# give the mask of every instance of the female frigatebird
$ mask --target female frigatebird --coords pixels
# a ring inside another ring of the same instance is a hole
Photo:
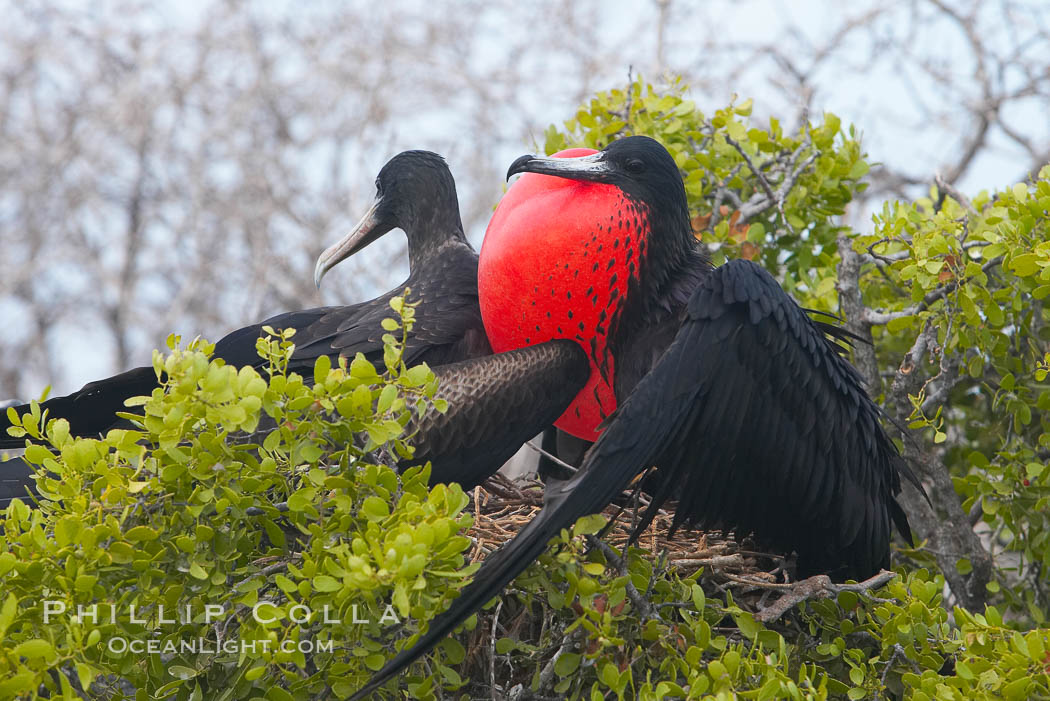
[[[288,368],[312,378],[312,367],[320,355],[353,357],[360,352],[382,370],[383,320],[393,315],[388,301],[410,287],[409,300],[417,303],[414,327],[407,337],[403,359],[409,366],[427,362],[441,378],[440,396],[449,400],[451,408],[446,414],[429,413],[411,423],[416,453],[405,465],[432,460],[431,482],[459,482],[467,490],[491,475],[527,440],[546,427],[558,416],[586,378],[585,360],[571,344],[556,344],[490,360],[482,367],[470,361],[492,354],[481,320],[477,292],[477,255],[463,233],[454,179],[444,159],[435,153],[417,150],[400,153],[383,166],[376,180],[376,200],[347,237],[320,254],[313,277],[318,285],[326,271],[396,227],[407,235],[410,271],[408,279],[384,295],[360,304],[288,312],[232,332],[216,343],[214,356],[236,366],[262,366],[255,346],[264,326],[296,329],[295,349]],[[158,382],[152,366],[138,368],[89,384],[71,395],[53,398],[42,403],[50,418],[67,418],[73,436],[96,436],[120,424],[115,412],[125,411],[124,402],[130,397],[150,394]],[[21,460],[0,463],[0,506],[16,496],[25,496],[32,470]],[[574,365],[581,377],[578,383],[536,373],[545,363],[524,364],[526,358],[564,358],[571,376]],[[518,392],[489,403],[479,391],[516,380]],[[25,438],[8,437],[5,412],[0,415],[0,448],[24,448]],[[532,420],[517,420],[524,410],[529,410]],[[25,405],[15,408],[20,415],[29,409]]]
[[[677,500],[673,525],[729,528],[798,555],[799,575],[826,572],[837,578],[863,578],[888,565],[892,521],[910,541],[907,519],[896,501],[901,475],[918,484],[879,422],[880,413],[825,325],[812,321],[763,268],[743,259],[712,268],[693,236],[682,177],[671,155],[657,141],[638,135],[615,141],[602,151],[571,158],[521,157],[507,174],[528,173],[510,188],[492,219],[482,248],[479,275],[482,312],[491,343],[497,351],[547,339],[575,339],[587,353],[594,376],[558,424],[582,435],[605,428],[571,480],[548,487],[543,509],[516,537],[489,558],[448,610],[436,617],[415,645],[397,654],[353,699],[364,698],[444,637],[491,598],[542,553],[549,539],[584,515],[600,511],[640,473],[655,465],[646,486],[654,491],[639,533],[669,498]]]
[[[396,227],[406,231],[411,275],[403,283],[377,298],[353,305],[324,307],[284,313],[233,331],[215,343],[214,356],[236,366],[263,367],[255,346],[264,326],[296,329],[294,354],[289,369],[309,374],[319,355],[354,357],[358,352],[382,369],[382,320],[393,315],[388,301],[411,287],[411,300],[419,302],[416,324],[406,341],[405,360],[409,365],[425,362],[435,366],[492,353],[481,322],[477,296],[477,255],[463,233],[453,177],[442,156],[426,151],[406,151],[391,158],[376,177],[377,194],[371,207],[346,237],[323,253],[317,261],[314,278],[317,285],[330,268]],[[124,401],[132,396],[149,394],[158,382],[153,367],[141,367],[89,384],[71,395],[50,399],[41,404],[52,418],[67,418],[73,436],[92,436],[105,432],[117,422],[114,413],[125,410]],[[6,436],[7,423],[0,423],[0,448],[24,447],[24,440]],[[29,407],[20,405],[15,410],[22,414]]]

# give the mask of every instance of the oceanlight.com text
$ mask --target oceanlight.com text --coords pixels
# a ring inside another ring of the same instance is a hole
[[[215,654],[219,653],[236,654],[259,654],[277,650],[287,653],[300,652],[306,654],[318,652],[333,652],[335,643],[331,640],[286,640],[278,642],[267,639],[254,640],[232,639],[220,642],[201,638],[182,640],[162,640],[156,639],[144,640],[115,637],[107,641],[107,649],[113,654],[123,654],[129,652],[136,654]]]

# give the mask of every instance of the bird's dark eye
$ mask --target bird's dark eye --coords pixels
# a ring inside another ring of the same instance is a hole
[[[641,159],[634,158],[626,160],[625,167],[628,172],[632,174],[641,174],[645,169],[645,164]]]

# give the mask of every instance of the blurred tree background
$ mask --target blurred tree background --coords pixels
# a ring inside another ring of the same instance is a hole
[[[428,148],[446,155],[459,182],[467,233],[478,244],[510,160],[543,140],[543,129],[600,89],[626,84],[630,69],[657,83],[670,75],[683,75],[700,107],[708,111],[727,104],[734,94],[755,98],[755,117],[778,116],[786,125],[828,109],[863,130],[863,145],[874,164],[870,186],[846,217],[865,230],[867,214],[886,197],[922,197],[937,174],[968,192],[1019,180],[1046,160],[1050,147],[1049,9],[1038,0],[950,3],[928,0],[840,4],[832,2],[576,2],[572,0],[348,3],[230,2],[156,3],[128,0],[94,3],[5,0],[0,61],[0,311],[7,330],[0,340],[0,397],[34,398],[47,383],[60,393],[145,361],[170,331],[212,337],[282,310],[365,299],[404,269],[397,242],[383,243],[335,272],[319,298],[309,275],[315,255],[354,222],[373,195],[372,180],[385,159],[405,148]],[[83,354],[83,341],[101,350]]]
[[[647,133],[665,142],[684,171],[696,229],[717,260],[745,256],[766,264],[803,305],[844,315],[851,330],[875,345],[857,344],[853,360],[904,437],[901,446],[930,491],[932,509],[911,489],[903,497],[921,546],[895,554],[909,573],[867,600],[845,590],[767,627],[693,581],[653,565],[649,554],[634,549],[610,579],[612,559],[592,552],[583,566],[565,551],[523,580],[521,596],[548,599],[536,644],[519,642],[497,609],[478,629],[492,642],[491,667],[555,693],[675,696],[683,679],[692,693],[874,697],[891,690],[912,698],[1047,697],[1050,440],[1046,295],[1050,294],[1050,64],[1050,8],[1036,1],[946,3],[934,0],[873,3],[677,2],[543,2],[328,4],[201,3],[175,11],[154,3],[114,2],[97,6],[6,3],[0,106],[0,309],[7,324],[0,346],[0,396],[35,396],[49,381],[61,392],[144,360],[170,331],[213,336],[282,310],[365,299],[404,269],[398,246],[387,242],[339,267],[320,297],[309,275],[316,254],[355,221],[373,196],[372,178],[385,159],[408,147],[445,153],[459,182],[465,226],[478,244],[511,160],[529,148],[550,152],[577,142],[599,147],[621,133]],[[657,607],[681,610],[682,620],[662,628],[622,605],[627,574]],[[569,649],[584,629],[590,637],[584,656]],[[478,690],[489,677],[464,669]]]

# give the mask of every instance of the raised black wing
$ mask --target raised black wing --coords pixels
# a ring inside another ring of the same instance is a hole
[[[265,335],[263,328],[268,327],[278,330],[292,328],[296,329],[297,333],[291,340],[297,346],[310,337],[310,329],[316,327],[329,315],[342,313],[351,317],[363,305],[354,305],[345,307],[336,306],[315,308],[284,313],[276,315],[258,323],[243,327],[231,332],[216,342],[213,357],[223,359],[226,363],[239,367],[247,366],[261,367],[263,362],[257,352],[256,341]],[[309,362],[311,371],[314,363]]]
[[[644,469],[657,465],[652,511],[672,496],[678,499],[675,524],[733,527],[740,533],[750,532],[786,550],[797,550],[801,573],[824,571],[839,577],[863,577],[888,564],[891,520],[909,537],[905,516],[893,497],[900,490],[900,474],[916,481],[879,423],[879,409],[864,392],[859,376],[829,340],[765,270],[747,261],[733,261],[707,274],[689,300],[686,318],[670,347],[619,408],[571,481],[548,488],[543,510],[513,540],[491,556],[448,609],[433,620],[416,645],[397,654],[353,699],[364,698],[432,647],[500,591],[544,550],[549,539],[584,515],[600,511]]]
[[[625,404],[619,421],[633,430],[610,426],[592,460],[604,470],[611,464],[657,465],[653,508],[670,498],[678,499],[674,527],[681,524],[735,529],[739,534],[750,533],[784,551],[796,550],[800,575],[824,572],[838,578],[865,578],[888,566],[892,521],[911,540],[906,518],[896,500],[902,474],[919,485],[880,423],[880,410],[867,395],[857,371],[842,357],[840,347],[786,295],[766,270],[748,261],[732,261],[707,276],[689,300],[687,318],[673,344]],[[640,437],[655,434],[660,440],[651,442]],[[660,405],[660,412],[645,411],[645,407]]]

